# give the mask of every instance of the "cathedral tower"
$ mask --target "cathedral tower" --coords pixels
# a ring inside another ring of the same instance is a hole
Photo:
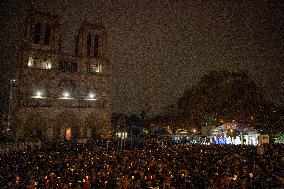
[[[55,139],[90,139],[100,135],[106,134],[110,128],[110,119],[109,88],[107,80],[109,73],[109,61],[107,57],[106,45],[107,41],[105,28],[101,25],[92,24],[84,22],[80,28],[77,35],[75,44],[76,48],[74,53],[65,53],[61,52],[61,37],[62,37],[60,20],[58,16],[36,12],[28,14],[26,21],[26,34],[17,76],[15,87],[13,87],[13,96],[11,105],[11,115],[14,130],[18,139],[35,138],[46,139],[50,140]]]

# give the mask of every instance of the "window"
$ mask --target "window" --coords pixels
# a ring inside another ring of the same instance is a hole
[[[59,64],[59,69],[63,71],[65,71],[76,72],[78,68],[78,64],[74,62],[68,61],[61,61]]]
[[[33,67],[34,65],[34,59],[31,57],[29,57],[28,62],[28,67]]]
[[[98,37],[99,36],[95,35],[94,42],[94,57],[98,57],[99,51],[99,42]]]
[[[44,41],[44,45],[49,45],[51,32],[51,29],[48,24],[47,24],[45,28]]]
[[[89,71],[92,73],[101,73],[102,71],[102,67],[101,63],[96,63],[98,64],[90,64]]]
[[[33,68],[47,69],[51,69],[52,67],[52,62],[49,60],[42,61],[38,60],[37,59],[30,56],[28,59],[28,67]]]
[[[52,64],[51,61],[47,60],[45,61],[44,61],[42,65],[42,69],[51,69],[52,68]]]
[[[90,56],[91,56],[91,34],[88,34],[87,39],[87,55]]]
[[[35,25],[34,34],[34,43],[36,44],[40,44],[41,32],[41,25],[42,24],[38,23]]]

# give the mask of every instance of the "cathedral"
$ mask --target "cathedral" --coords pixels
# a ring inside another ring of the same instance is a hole
[[[109,67],[109,60],[107,56],[107,37],[105,27],[99,24],[83,22],[75,37],[75,52],[71,53],[61,52],[61,40],[62,36],[60,18],[57,16],[39,12],[31,12],[27,15],[24,41],[21,50],[21,54],[16,79],[11,82],[12,86],[10,97],[11,102],[10,107],[11,129],[13,129],[17,139],[40,139],[44,140],[63,139],[90,139],[99,136],[105,136],[110,130],[110,92],[107,80],[110,74]]]

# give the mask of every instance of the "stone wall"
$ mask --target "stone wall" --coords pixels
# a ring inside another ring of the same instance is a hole
[[[18,124],[16,128],[15,127],[18,138],[32,138],[53,139],[64,139],[66,129],[70,128],[72,132],[72,137],[77,139],[84,138],[91,138],[96,136],[94,135],[103,135],[110,130],[110,115],[104,111],[100,111],[96,109],[84,108],[38,108],[40,107],[31,108],[20,108],[17,115],[18,120]],[[35,136],[39,130],[40,131],[39,136]]]

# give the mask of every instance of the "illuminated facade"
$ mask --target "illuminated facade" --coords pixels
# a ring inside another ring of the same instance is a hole
[[[106,46],[107,40],[106,32],[104,26],[95,24],[83,23],[80,28],[76,37],[75,44],[75,52],[70,54],[61,52],[61,26],[59,18],[57,16],[35,12],[28,14],[26,21],[26,34],[22,51],[17,77],[11,93],[11,120],[12,126],[17,138],[25,138],[60,139],[68,138],[85,139],[104,134],[108,132],[110,127],[110,117],[109,88],[107,80],[109,73],[109,61],[107,57],[107,50]]]

